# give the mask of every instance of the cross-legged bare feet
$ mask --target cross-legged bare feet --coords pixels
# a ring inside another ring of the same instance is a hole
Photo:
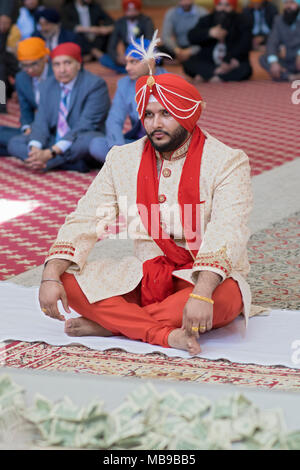
[[[81,317],[77,318],[69,319],[65,321],[65,333],[70,336],[100,336],[104,337],[113,336],[112,332],[104,328],[100,325],[88,319]]]
[[[168,338],[168,342],[169,346],[174,348],[186,350],[188,351],[190,355],[196,355],[200,353],[201,349],[196,337],[192,336],[188,336],[184,330],[182,329],[175,329],[169,334]]]

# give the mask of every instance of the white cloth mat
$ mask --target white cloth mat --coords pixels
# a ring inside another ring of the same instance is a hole
[[[300,369],[300,311],[272,310],[269,316],[259,316],[250,318],[246,330],[244,319],[240,316],[228,326],[209,332],[201,336],[200,342],[202,350],[198,357],[214,360],[223,359],[238,363],[247,363],[265,365],[278,365]],[[29,288],[6,282],[0,282],[0,341],[17,340],[31,342],[44,342],[56,346],[61,345],[80,344],[89,348],[102,351],[113,348],[119,348],[128,352],[143,354],[159,352],[168,356],[185,358],[190,357],[187,352],[171,348],[165,348],[127,339],[122,337],[101,338],[97,337],[69,337],[64,332],[64,322],[52,319],[44,315],[40,310],[38,302],[38,287]],[[65,314],[66,318],[79,316],[73,311],[72,315]]]

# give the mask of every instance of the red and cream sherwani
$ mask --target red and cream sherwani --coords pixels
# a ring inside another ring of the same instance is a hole
[[[97,322],[114,333],[166,346],[169,332],[181,325],[182,311],[195,282],[199,271],[208,270],[218,274],[224,279],[215,291],[214,319],[213,326],[218,327],[231,321],[241,312],[247,320],[249,316],[256,313],[251,303],[250,289],[245,279],[249,271],[249,264],[247,256],[247,244],[249,236],[248,220],[252,205],[249,159],[242,150],[232,149],[205,132],[206,137],[202,157],[200,175],[200,216],[201,244],[191,269],[183,269],[172,272],[178,278],[174,294],[160,304],[156,303],[142,308],[139,303],[139,288],[143,275],[143,262],[164,254],[149,235],[140,218],[137,203],[137,177],[146,137],[122,147],[113,147],[107,156],[105,164],[76,208],[66,219],[46,260],[61,258],[73,261],[71,266],[62,278],[66,287],[70,305],[82,315]],[[178,204],[178,187],[189,141],[172,154],[171,160],[164,160],[156,153],[159,174],[158,195],[162,226],[178,245],[188,249],[182,232]],[[109,257],[87,262],[88,255],[98,239],[105,236],[109,226],[115,222],[119,215],[127,220],[127,236],[134,240],[134,255],[114,259]],[[225,302],[234,303],[226,314]]]

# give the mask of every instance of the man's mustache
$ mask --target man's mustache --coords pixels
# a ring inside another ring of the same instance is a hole
[[[157,130],[153,131],[150,135],[150,137],[152,137],[157,133],[163,134],[162,133],[166,135],[166,136],[170,136],[170,134],[165,131],[161,130]]]

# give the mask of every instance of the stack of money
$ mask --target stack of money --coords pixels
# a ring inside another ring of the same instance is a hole
[[[0,377],[0,449],[21,449],[29,446],[37,435],[37,431],[23,416],[23,412],[25,408],[24,389],[12,381],[9,376],[4,375]]]
[[[79,407],[66,397],[55,404],[38,394],[35,399],[34,406],[24,409],[24,402],[21,398],[21,389],[6,377],[0,379],[0,422],[5,409],[11,409],[12,403],[16,414],[35,428],[35,445],[52,448],[98,449],[121,450],[198,450],[237,449],[300,449],[300,431],[287,432],[282,410],[261,410],[242,394],[238,393],[223,397],[213,402],[202,396],[191,394],[182,396],[172,389],[160,394],[151,384],[141,385],[126,397],[122,404],[111,412],[105,411],[103,401],[95,402],[86,407]]]

